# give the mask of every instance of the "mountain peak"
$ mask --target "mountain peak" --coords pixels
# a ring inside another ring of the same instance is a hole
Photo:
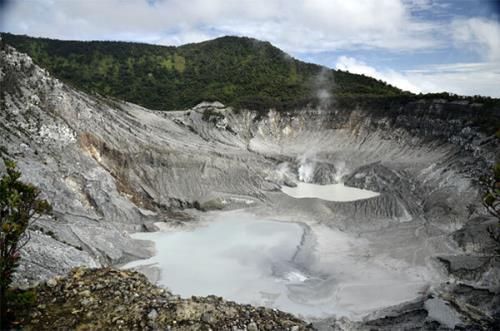
[[[325,96],[367,95],[384,96],[402,94],[399,89],[369,77],[333,70],[317,65],[296,60],[269,42],[241,36],[225,36],[207,41],[175,47],[123,42],[102,41],[98,42],[66,41],[7,34],[3,34],[3,41],[30,55],[36,63],[62,80],[88,92],[96,92],[133,102],[152,109],[168,110],[189,108],[203,101],[219,101],[227,105],[242,108],[267,109],[291,109],[307,105],[323,103]]]

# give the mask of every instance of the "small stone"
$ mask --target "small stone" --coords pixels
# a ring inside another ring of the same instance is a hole
[[[213,316],[211,315],[213,314],[207,313],[206,312],[201,315],[201,320],[206,323],[208,324],[212,324],[215,320]]]
[[[158,312],[154,309],[150,311],[147,316],[149,318],[147,319],[154,320],[157,318],[158,314]]]
[[[294,325],[296,326],[292,326],[290,330],[291,331],[299,331],[299,326]]]
[[[91,301],[87,299],[84,299],[80,301],[80,305],[85,306],[89,305],[91,302]]]
[[[52,278],[48,280],[47,283],[46,283],[48,287],[53,288],[56,286],[57,286],[57,280],[56,278]]]
[[[247,330],[250,331],[257,331],[259,330],[255,322],[250,322],[247,326]]]
[[[85,291],[81,291],[79,294],[80,296],[89,297],[91,294],[90,290],[83,290]]]

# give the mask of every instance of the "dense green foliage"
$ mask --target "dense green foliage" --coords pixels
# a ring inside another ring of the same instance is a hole
[[[500,256],[500,232],[498,229],[500,228],[500,163],[496,163],[491,170],[491,174],[480,179],[482,185],[485,192],[482,198],[483,205],[490,214],[495,217],[498,221],[497,225],[499,228],[495,229],[489,228],[488,230],[491,236],[498,244],[497,248],[497,252]],[[500,140],[500,128],[496,134],[496,138]]]
[[[391,96],[404,94],[400,90],[381,81],[365,76],[327,69],[318,65],[305,63],[292,58],[269,43],[248,38],[224,37],[205,42],[177,47],[168,47],[126,42],[80,41],[64,41],[15,35],[3,33],[3,41],[30,55],[36,63],[47,69],[57,77],[85,91],[109,95],[155,109],[170,110],[191,107],[204,100],[210,101],[217,100],[229,105],[257,109],[275,108],[284,109],[322,101],[317,94],[319,90],[325,95],[366,95]]]
[[[481,179],[482,184],[486,191],[483,197],[483,204],[490,214],[496,217],[500,222],[500,163],[497,163],[493,168],[490,176],[485,177]]]
[[[8,289],[11,282],[13,274],[18,264],[20,257],[20,249],[28,242],[29,238],[26,232],[31,223],[34,222],[40,215],[51,213],[51,205],[45,200],[39,199],[40,190],[36,187],[30,184],[26,184],[20,181],[21,174],[16,170],[14,161],[5,160],[6,173],[0,180],[0,322],[0,329],[8,328],[5,324],[9,318],[7,309]]]

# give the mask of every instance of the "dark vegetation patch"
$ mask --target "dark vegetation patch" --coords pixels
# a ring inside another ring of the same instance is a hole
[[[365,76],[327,69],[318,65],[306,63],[292,58],[269,43],[248,38],[224,37],[210,41],[176,47],[171,47],[125,42],[90,41],[64,41],[15,35],[3,33],[2,41],[31,56],[36,63],[64,81],[88,92],[95,92],[116,97],[154,109],[168,110],[189,108],[203,101],[220,101],[227,105],[258,110],[273,108],[280,109],[295,108],[315,101],[318,88],[332,94],[400,95],[402,91],[381,81]]]

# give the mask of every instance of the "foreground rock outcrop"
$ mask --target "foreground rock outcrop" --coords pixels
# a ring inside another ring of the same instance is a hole
[[[246,330],[250,331],[265,330],[288,330],[292,331],[311,330],[311,326],[289,314],[280,311],[247,305],[240,305],[214,296],[183,299],[149,283],[143,275],[137,272],[111,269],[91,269],[75,268],[67,276],[51,278],[47,283],[36,288],[37,300],[33,308],[18,317],[17,321],[19,328],[30,330],[231,330]]]

